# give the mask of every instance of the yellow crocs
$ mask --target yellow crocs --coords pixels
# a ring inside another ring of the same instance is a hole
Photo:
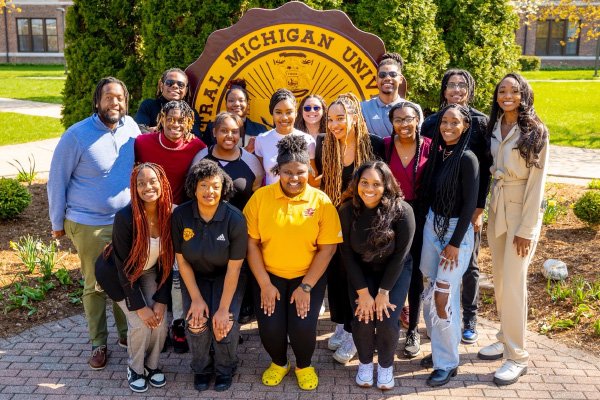
[[[291,367],[289,361],[288,361],[287,365],[283,367],[277,365],[272,362],[270,366],[263,372],[262,377],[262,383],[267,386],[276,386],[280,384],[283,379],[288,373]]]
[[[317,388],[318,384],[318,376],[316,372],[314,367],[310,366],[302,369],[296,369],[295,372],[297,378],[298,386],[303,390],[313,390]]]

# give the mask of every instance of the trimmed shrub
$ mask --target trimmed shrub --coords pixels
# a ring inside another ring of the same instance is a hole
[[[0,220],[6,220],[15,218],[27,208],[31,202],[31,195],[28,190],[15,179],[7,178],[0,178]]]
[[[540,57],[534,56],[522,56],[519,58],[519,62],[521,71],[536,71],[540,69],[541,65],[541,61]]]
[[[449,67],[466,69],[472,74],[477,84],[473,106],[486,113],[489,111],[494,89],[499,80],[507,73],[517,69],[521,50],[515,41],[515,32],[518,27],[518,17],[510,3],[505,0],[434,0],[438,7],[436,21],[437,27],[442,30],[442,39],[445,43],[450,60]]]
[[[593,225],[600,224],[600,191],[596,190],[590,190],[585,193],[574,205],[573,209],[574,213],[577,217],[583,221]]]

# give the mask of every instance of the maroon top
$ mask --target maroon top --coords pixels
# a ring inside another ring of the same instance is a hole
[[[187,200],[184,188],[185,179],[194,157],[200,150],[206,147],[203,141],[195,137],[187,143],[183,143],[183,140],[173,142],[166,138],[162,132],[153,132],[137,136],[135,143],[135,162],[151,162],[159,165],[164,169],[172,191],[174,204],[180,204]]]
[[[391,153],[389,157],[389,166],[403,193],[406,201],[414,201],[416,198],[415,185],[413,185],[414,177],[414,169],[415,157],[413,157],[406,167],[403,166],[396,150],[391,141],[393,137],[386,137],[384,140],[384,145],[387,152],[391,145]],[[423,141],[420,148],[420,158],[416,176],[417,182],[418,184],[421,180],[423,172],[429,153],[431,145],[431,139],[426,137],[422,137]]]

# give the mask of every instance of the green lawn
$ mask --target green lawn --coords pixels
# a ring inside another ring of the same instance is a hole
[[[594,75],[594,70],[542,70],[538,71],[526,71],[522,73],[525,78],[529,80],[596,80],[600,81],[600,78],[594,78],[593,73]]]
[[[62,91],[64,87],[66,77],[64,73],[64,66],[60,65],[20,65],[0,64],[0,97],[10,98],[51,103],[62,104]]]
[[[549,128],[551,144],[600,149],[600,82],[531,82],[535,97],[535,107],[542,120]],[[547,71],[553,73],[570,71]]]
[[[0,126],[2,126],[2,133],[0,136],[0,145],[5,145],[22,143],[52,138],[60,136],[65,131],[59,119],[48,117],[43,117],[7,112],[0,112]]]

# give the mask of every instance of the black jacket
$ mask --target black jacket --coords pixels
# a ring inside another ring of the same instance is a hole
[[[131,205],[128,205],[116,213],[113,227],[112,242],[112,251],[106,260],[103,254],[99,256],[96,262],[96,279],[98,283],[112,300],[117,302],[125,299],[127,307],[130,311],[134,311],[144,308],[146,304],[140,285],[138,281],[130,283],[125,273],[124,269],[125,261],[130,253],[133,243],[133,218]],[[157,292],[152,297],[154,301],[164,304],[169,304],[172,280],[171,274],[166,282],[158,288]],[[162,275],[162,266],[159,260],[155,266],[157,269],[157,283],[159,283]]]

